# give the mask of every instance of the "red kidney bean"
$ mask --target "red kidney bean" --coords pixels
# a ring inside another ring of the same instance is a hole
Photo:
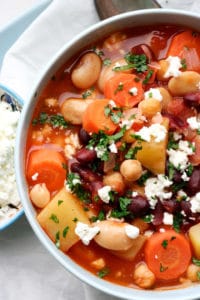
[[[149,203],[146,197],[139,195],[134,197],[133,197],[131,202],[128,206],[128,210],[136,217],[140,217],[146,215],[148,213],[149,209],[150,208]]]
[[[158,226],[162,224],[163,220],[164,210],[161,202],[160,201],[159,199],[155,207],[156,208],[152,211],[153,217],[154,215],[153,222],[152,220],[153,225]]]
[[[200,169],[199,167],[195,167],[193,171],[191,176],[190,177],[189,181],[187,183],[187,191],[190,196],[194,195],[198,192],[200,191]]]
[[[169,119],[170,123],[170,128],[173,129],[182,128],[180,129],[187,128],[188,126],[186,122],[186,121],[183,120],[177,116],[175,116],[169,113],[165,112],[164,115],[165,116]]]
[[[96,152],[95,150],[91,150],[86,148],[83,148],[78,151],[77,152],[75,156],[78,161],[82,164],[87,164],[93,162],[97,157]]]
[[[140,55],[144,54],[147,58],[149,63],[153,58],[154,60],[154,55],[152,51],[148,45],[144,44],[140,44],[135,46],[131,49],[131,53],[136,55]]]
[[[180,206],[181,204],[181,208],[185,214],[187,218],[191,216],[192,215],[191,206],[190,202],[188,201],[181,201]]]
[[[187,95],[183,96],[183,98],[186,104],[190,106],[198,107],[200,103],[200,92],[194,92],[196,93],[185,94]]]
[[[79,138],[81,143],[85,145],[87,145],[90,139],[90,136],[82,127],[79,131]]]
[[[181,210],[180,203],[174,199],[170,199],[168,200],[163,200],[162,203],[164,210],[171,214],[179,212]]]
[[[73,163],[71,166],[71,171],[79,174],[83,180],[87,181],[88,182],[101,181],[101,177],[97,174],[96,174],[93,172],[88,168],[83,167],[80,163]]]

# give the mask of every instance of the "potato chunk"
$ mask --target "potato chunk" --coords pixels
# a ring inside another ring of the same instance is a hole
[[[168,139],[168,135],[166,135],[165,139],[159,142],[155,142],[153,138],[152,138],[150,142],[142,141],[137,141],[134,145],[134,147],[142,147],[142,149],[137,152],[136,158],[140,161],[142,165],[148,169],[154,174],[164,174],[165,172],[166,158],[166,150]],[[166,117],[163,121],[162,125],[166,127],[168,133],[169,120]]]
[[[195,254],[198,259],[200,259],[200,223],[199,223],[195,225],[191,227],[190,226],[189,233],[189,237],[194,250]]]
[[[41,211],[37,217],[37,219],[41,226],[53,242],[58,242],[58,237],[59,239],[60,249],[65,252],[79,240],[79,237],[75,234],[76,220],[80,221],[84,223],[89,224],[89,220],[79,201],[75,196],[68,192],[64,188],[58,192],[45,208]]]

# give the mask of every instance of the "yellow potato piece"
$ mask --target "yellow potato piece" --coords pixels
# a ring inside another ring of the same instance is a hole
[[[64,188],[58,192],[45,208],[41,211],[37,217],[37,219],[41,226],[53,242],[57,244],[61,250],[65,252],[77,242],[78,242],[79,238],[75,233],[76,222],[77,220],[87,224],[89,224],[89,219],[80,202],[75,196],[68,192]]]
[[[194,250],[194,252],[197,258],[200,259],[200,223],[199,223],[195,225],[191,227],[190,226],[189,233],[189,237]]]
[[[139,252],[143,246],[147,238],[147,237],[143,235],[139,235],[134,241],[134,243],[131,247],[131,248],[125,251],[112,251],[112,253],[116,256],[126,260],[130,261],[134,260],[136,256]]]
[[[137,152],[136,158],[140,161],[142,165],[152,172],[154,174],[164,174],[165,172],[166,156],[166,151],[168,140],[168,135],[167,133],[165,139],[159,142],[155,142],[153,138],[152,138],[150,142],[142,141],[137,141],[134,145],[134,147],[139,146],[137,147],[142,146],[142,149]],[[163,121],[162,125],[166,128],[168,133],[169,121],[166,117]]]

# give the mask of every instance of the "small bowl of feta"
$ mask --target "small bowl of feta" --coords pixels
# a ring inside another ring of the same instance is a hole
[[[0,90],[0,139],[1,143],[0,152],[0,231],[8,227],[14,222],[23,214],[23,210],[17,190],[16,180],[15,179],[14,158],[15,140],[17,127],[20,116],[22,105],[20,102],[12,97],[3,90]]]

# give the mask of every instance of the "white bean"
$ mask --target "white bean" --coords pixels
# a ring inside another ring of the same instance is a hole
[[[50,200],[50,193],[48,189],[47,188],[45,183],[40,183],[42,184],[38,184],[34,185],[30,192],[30,197],[34,205],[39,208],[43,208],[47,205]]]
[[[168,86],[169,90],[173,96],[183,96],[189,93],[191,93],[199,91],[200,87],[200,74],[196,73],[198,72],[190,71],[184,71],[186,72],[182,72],[180,76],[171,78],[168,83]]]
[[[98,226],[100,230],[100,233],[94,238],[97,244],[104,248],[111,250],[122,250],[124,251],[130,249],[131,247],[134,243],[134,239],[131,238],[126,234],[125,229],[126,226],[129,225],[128,223],[116,221],[109,220],[105,220],[96,223],[95,226]]]
[[[93,99],[83,99],[69,98],[71,99],[66,99],[63,103],[61,107],[61,113],[66,121],[70,122],[72,124],[77,125],[81,125],[82,123],[82,118],[85,111],[88,106],[92,101],[93,103]]]
[[[101,65],[102,63],[100,57],[96,54],[91,52],[83,55],[80,59],[78,63],[72,71],[71,78],[72,81],[74,85],[78,88],[82,89],[86,89],[92,86],[97,80],[99,76],[101,69]]]

